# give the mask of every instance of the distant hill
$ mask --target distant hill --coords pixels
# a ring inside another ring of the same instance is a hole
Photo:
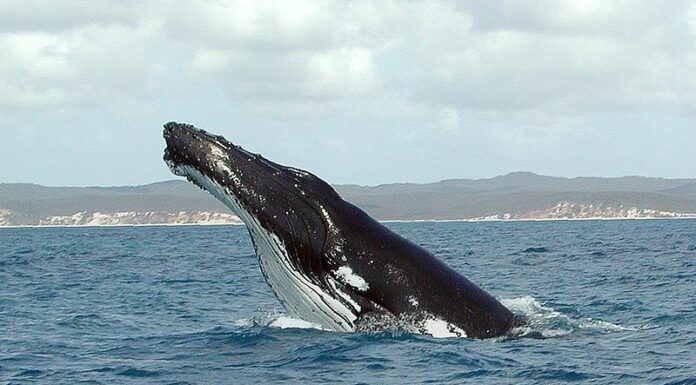
[[[426,184],[403,183],[374,186],[336,185],[336,189],[342,196],[381,220],[528,219],[575,218],[679,217],[696,216],[696,179],[670,179],[638,177],[634,176],[615,178],[581,177],[575,178],[551,177],[525,172],[517,172],[488,179],[455,179]],[[207,193],[182,179],[139,186],[103,187],[49,187],[32,184],[0,184],[0,225],[142,224],[161,223],[233,223],[238,222],[224,206]]]
[[[648,211],[637,216],[671,216],[670,213],[679,214],[696,213],[696,179],[671,179],[638,177],[634,176],[615,178],[583,177],[569,178],[544,176],[527,172],[515,172],[488,179],[456,179],[427,184],[390,184],[370,187],[350,185],[336,186],[337,190],[346,198],[381,219],[480,219],[485,217],[542,219],[551,218],[575,218],[579,213],[562,213],[554,211],[557,206],[573,206],[578,210],[585,210],[583,217],[605,217],[630,216],[631,209]],[[665,212],[658,215],[652,211]]]

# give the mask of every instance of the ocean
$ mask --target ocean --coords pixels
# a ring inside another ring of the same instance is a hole
[[[246,228],[237,226],[26,228],[0,229],[0,384],[464,384],[553,384],[574,382],[600,384],[696,384],[696,220],[618,220],[604,221],[389,223],[385,225],[433,252],[530,322],[510,336],[486,340],[439,338],[396,331],[376,334],[340,333],[319,330],[286,315],[262,278]]]

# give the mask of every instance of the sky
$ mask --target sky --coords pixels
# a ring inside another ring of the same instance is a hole
[[[162,125],[169,121],[186,122],[215,133],[277,162],[306,169],[332,183],[372,185],[395,182],[427,182],[456,178],[485,178],[520,170],[555,176],[623,176],[696,177],[696,1],[507,1],[503,0],[370,2],[328,1],[289,2],[241,1],[64,1],[0,0],[0,182],[27,182],[58,186],[129,185],[174,179],[163,162]]]

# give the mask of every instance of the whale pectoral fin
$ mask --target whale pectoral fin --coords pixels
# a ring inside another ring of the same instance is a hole
[[[289,253],[295,256],[291,261],[299,270],[305,272],[313,282],[317,283],[324,272],[324,262],[322,259],[322,249],[326,236],[322,223],[311,216],[305,216],[295,212],[289,212],[286,218],[287,222],[287,228],[290,233],[285,239],[291,240],[290,244],[286,245]],[[304,228],[295,228],[299,225]]]

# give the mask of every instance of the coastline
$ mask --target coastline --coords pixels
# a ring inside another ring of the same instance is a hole
[[[381,223],[407,223],[430,222],[469,222],[473,223],[488,222],[530,222],[565,221],[608,221],[631,220],[673,220],[696,219],[696,215],[688,215],[690,216],[666,217],[596,217],[574,218],[512,218],[506,219],[502,218],[498,219],[481,219],[477,218],[469,219],[450,219],[398,220],[380,220]]]
[[[654,220],[696,220],[696,215],[690,216],[668,217],[598,217],[576,218],[526,218],[494,219],[480,219],[476,218],[468,219],[424,219],[402,220],[397,219],[379,220],[380,223],[442,223],[459,222],[476,223],[499,222],[543,222],[566,221],[632,221],[637,220],[641,221]],[[140,224],[107,224],[97,225],[93,224],[75,225],[0,225],[0,229],[55,228],[107,228],[130,227],[174,227],[197,226],[245,226],[244,222],[238,223],[162,223]]]
[[[128,227],[170,227],[193,226],[245,226],[243,222],[238,223],[162,223],[140,224],[89,224],[67,225],[55,225],[51,224],[45,225],[0,225],[0,229],[7,228],[85,228],[105,228]]]

